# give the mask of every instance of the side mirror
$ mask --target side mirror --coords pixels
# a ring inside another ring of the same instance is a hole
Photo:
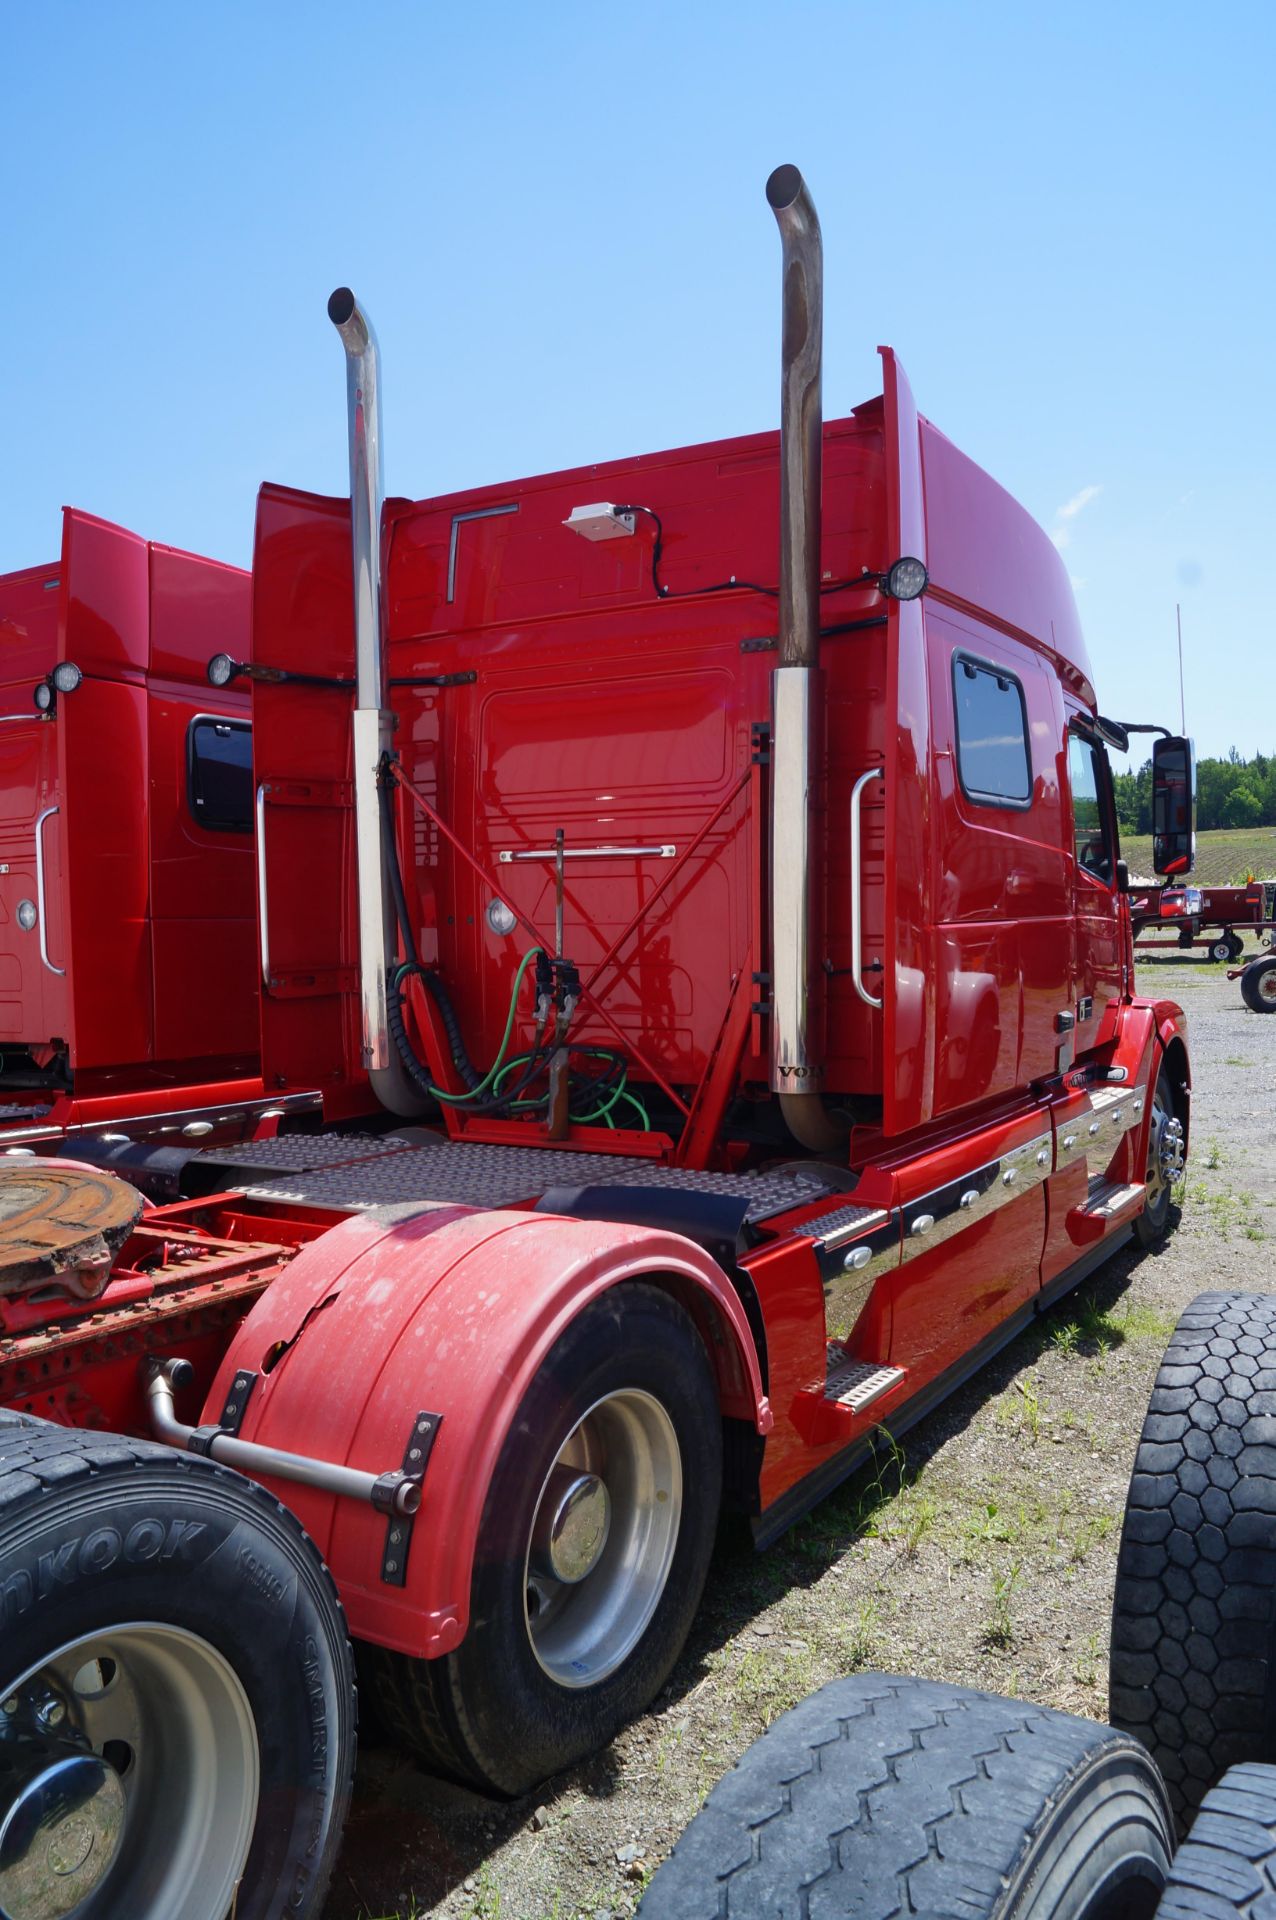
[[[1127,895],[1130,891],[1129,870],[1127,862],[1123,859],[1118,859],[1116,863],[1116,890],[1118,894]]]
[[[1153,866],[1158,876],[1181,875],[1191,871],[1195,853],[1195,767],[1193,742],[1183,737],[1161,737],[1154,742],[1152,762]]]

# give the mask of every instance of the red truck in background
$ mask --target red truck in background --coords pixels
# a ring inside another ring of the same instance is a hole
[[[249,651],[250,579],[245,571],[154,543],[85,513],[67,509],[59,562],[0,577],[0,1119],[0,1147],[44,1148],[66,1137],[123,1127],[137,1137],[243,1134],[271,1104],[260,1081],[250,713],[243,690],[210,691],[204,671],[210,650]]]
[[[132,1218],[111,1173],[24,1170],[9,1221],[66,1203],[72,1233],[109,1218],[116,1256],[88,1308],[15,1257],[0,1275],[0,1690],[17,1754],[0,1771],[0,1910],[31,1864],[30,1830],[74,1862],[55,1911],[242,1920],[318,1911],[349,1789],[354,1704],[347,1621],[386,1723],[458,1779],[515,1794],[604,1741],[663,1686],[692,1623],[723,1504],[767,1543],[864,1459],[884,1426],[898,1435],[1119,1246],[1165,1235],[1190,1128],[1190,1069],[1182,1009],[1134,994],[1131,919],[1106,750],[1129,734],[1101,714],[1066,572],[1050,539],[916,408],[899,359],[882,348],[883,392],[828,426],[821,419],[822,252],[814,206],[795,167],[767,182],[783,246],[782,430],[416,502],[382,500],[377,343],[348,289],[329,302],[347,357],[351,500],[265,486],[257,507],[251,665],[265,1078],[273,1090],[322,1089],[327,1130],[205,1150],[128,1148],[135,1186],[185,1194]],[[1152,756],[1164,864],[1191,860],[1191,750],[1166,738]],[[211,680],[238,682],[235,650],[219,639]],[[76,1780],[79,1828],[49,1782]]]

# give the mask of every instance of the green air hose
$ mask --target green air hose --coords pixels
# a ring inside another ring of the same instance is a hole
[[[459,1105],[478,1100],[521,1060],[529,1060],[531,1056],[518,1056],[506,1065],[505,1056],[512,1036],[520,988],[529,967],[542,953],[542,948],[533,947],[524,954],[518,966],[512,988],[505,1029],[495,1060],[485,1076],[472,1087],[459,1094],[449,1093],[429,1083],[429,1093],[436,1099],[445,1103]],[[393,986],[397,991],[405,975],[415,970],[410,960],[399,967],[393,978]]]

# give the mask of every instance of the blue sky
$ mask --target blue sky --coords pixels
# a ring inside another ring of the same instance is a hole
[[[1064,547],[1108,713],[1176,722],[1175,601],[1182,601],[1189,725],[1202,752],[1276,750],[1272,601],[1258,562],[1273,547],[1273,111],[1276,5],[1077,4],[1062,9],[990,4],[558,4],[89,6],[0,4],[4,68],[6,462],[0,571],[54,555],[59,505],[72,502],[160,539],[247,563],[256,486],[264,478],[344,492],[344,378],[325,297],[348,280],[373,314],[383,349],[389,489],[419,495],[772,426],[777,413],[777,238],[762,186],[774,163],[796,160],[813,186],[827,246],[825,410],[831,417],[878,390],[876,343],[897,347],[922,410],[1024,502]]]

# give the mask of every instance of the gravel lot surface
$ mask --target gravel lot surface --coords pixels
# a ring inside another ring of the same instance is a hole
[[[1148,1395],[1165,1343],[1184,1304],[1203,1289],[1276,1290],[1276,1165],[1266,1128],[1276,1095],[1276,1019],[1250,1013],[1222,968],[1175,955],[1140,967],[1139,990],[1180,999],[1188,1012],[1195,1084],[1192,1149],[1178,1229],[1154,1256],[1126,1249],[905,1439],[902,1456],[849,1482],[764,1556],[737,1535],[720,1539],[698,1623],[666,1694],[603,1753],[522,1801],[498,1804],[431,1778],[407,1756],[364,1739],[351,1818],[324,1920],[420,1920],[431,1914],[525,1920],[621,1920],[712,1785],[771,1720],[825,1680],[863,1665],[969,1683],[1103,1719],[1111,1596],[1126,1483]]]

